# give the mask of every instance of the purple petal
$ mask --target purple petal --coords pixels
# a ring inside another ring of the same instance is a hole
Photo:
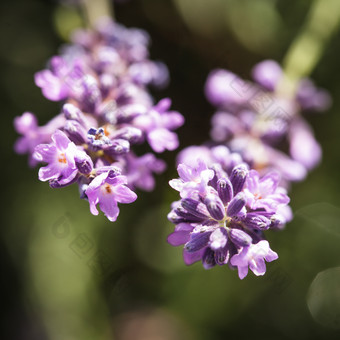
[[[60,173],[60,167],[57,166],[52,163],[53,164],[43,167],[42,166],[39,170],[38,175],[40,181],[46,181],[52,179],[56,179],[59,177]]]
[[[192,180],[195,178],[193,173],[193,169],[185,164],[179,164],[177,168],[177,171],[181,179],[185,182],[187,182]]]
[[[86,193],[87,195],[91,194],[99,189],[104,183],[107,177],[107,173],[102,173],[94,178],[89,185],[86,191]]]
[[[192,225],[187,223],[181,223],[177,225],[176,224],[175,231],[190,231],[190,232],[194,229]]]
[[[241,280],[245,278],[247,276],[248,272],[248,265],[246,266],[239,266],[238,269],[238,273],[239,277]]]
[[[100,209],[104,212],[105,216],[111,221],[113,222],[116,221],[117,218],[119,213],[119,209],[117,205],[117,204],[113,198],[113,196],[109,194],[103,194],[105,195],[101,195],[99,202]]]
[[[159,153],[165,151],[166,149],[172,151],[170,150],[174,150],[178,147],[179,143],[178,138],[176,134],[164,128],[158,128],[153,130],[146,136],[150,145],[154,151]]]
[[[190,235],[190,231],[176,231],[174,232],[168,236],[167,241],[167,242],[173,246],[177,246],[182,245],[188,242],[189,240]]]
[[[280,181],[281,177],[279,173],[275,171],[271,171],[265,175],[260,179],[260,188],[259,193],[260,193],[262,197],[264,197],[275,192],[276,188],[277,188]]]
[[[92,192],[94,191],[87,192],[87,188],[85,191],[90,207],[90,212],[94,215],[98,215],[99,213],[96,206],[98,204],[99,200],[97,193],[98,192]]]
[[[259,63],[253,68],[252,73],[253,79],[258,83],[270,91],[274,91],[275,88],[278,83],[282,77],[282,70],[280,66],[276,61],[270,60],[266,60]]]
[[[127,180],[126,176],[120,175],[116,175],[116,173],[112,169],[110,173],[110,170],[107,174],[106,182],[114,186],[122,185],[126,185],[127,184]]]
[[[213,116],[211,120],[212,129],[210,134],[212,138],[215,142],[222,142],[227,140],[235,134],[243,131],[242,121],[232,114],[221,111],[217,111]]]
[[[62,130],[58,130],[53,134],[52,139],[56,145],[57,149],[60,150],[66,150],[68,146],[71,142],[64,132],[60,131]]]
[[[226,105],[239,104],[243,102],[242,93],[238,92],[233,85],[236,81],[241,79],[234,74],[225,70],[219,69],[211,72],[208,77],[205,86],[205,93],[208,100],[214,105],[219,106]]]
[[[270,249],[269,249],[268,253],[265,257],[265,260],[268,262],[274,261],[274,260],[278,259],[278,254]]]
[[[14,145],[14,149],[16,153],[20,154],[24,154],[30,151],[29,143],[26,137],[21,137],[17,139]]]
[[[180,179],[173,179],[169,181],[169,185],[174,189],[178,191],[181,191],[183,187],[184,184],[182,180]]]
[[[300,163],[290,158],[281,152],[277,151],[274,151],[274,149],[270,149],[268,157],[270,157],[271,163],[281,174],[284,179],[291,181],[300,181],[304,179],[307,175],[307,171],[305,167]]]
[[[33,113],[29,112],[25,112],[21,115],[23,116],[15,117],[14,121],[14,125],[17,132],[21,134],[25,134],[31,131],[32,131],[36,130],[38,126],[37,123],[37,119]]]
[[[187,252],[184,248],[183,252],[183,256],[184,262],[186,265],[190,265],[202,259],[203,254],[204,250],[204,248],[200,250],[195,252]]]
[[[42,89],[43,95],[48,99],[53,101],[57,101],[62,100],[66,98],[68,94],[68,88],[61,82],[59,78],[54,75],[50,70],[44,70],[35,74],[35,84]]]
[[[35,151],[33,155],[33,156],[36,160],[40,162],[44,162],[49,163],[54,162],[55,159],[57,154],[57,150],[55,146],[56,145],[48,144],[40,144],[35,147]]]
[[[137,195],[131,190],[127,187],[123,185],[119,185],[114,188],[115,199],[117,202],[124,203],[130,203],[134,202],[137,198]]]
[[[171,106],[171,102],[172,103],[170,98],[163,98],[154,106],[154,110],[160,113],[166,112]]]
[[[69,184],[75,178],[78,173],[78,170],[67,167],[64,171],[62,171],[61,175],[61,179],[58,180],[58,182],[62,185]]]
[[[212,162],[211,157],[211,153],[209,149],[207,147],[203,146],[190,146],[180,151],[177,157],[177,164],[181,164],[183,163],[191,167],[196,167],[198,164],[198,160],[199,158],[203,159],[209,164]]]
[[[163,125],[164,127],[170,130],[173,130],[178,128],[184,124],[184,118],[180,113],[176,112],[170,112],[162,115],[162,119]]]
[[[249,171],[249,174],[246,180],[245,187],[252,193],[257,193],[260,191],[259,187],[260,177],[259,173],[255,170],[253,170],[253,169]]]
[[[247,256],[249,248],[250,247],[243,247],[241,251],[237,254],[236,254],[231,258],[230,263],[235,266],[243,266],[247,265],[248,267],[248,261]]]
[[[297,99],[304,110],[311,110],[321,112],[326,110],[330,107],[332,103],[332,99],[328,92],[324,90],[316,88],[313,82],[309,79],[302,79],[299,84],[297,92]]]
[[[253,272],[255,275],[260,276],[264,275],[266,271],[266,267],[264,259],[260,259],[262,258],[258,259],[257,260],[257,261],[254,260],[249,262],[249,267]]]
[[[322,154],[321,148],[319,144],[316,140],[313,133],[311,128],[305,122],[301,120],[293,122],[292,127],[290,130],[290,153],[292,156],[292,158],[299,162],[308,169],[312,169],[320,162]]]

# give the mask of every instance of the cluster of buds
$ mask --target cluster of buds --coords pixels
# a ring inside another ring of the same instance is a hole
[[[94,30],[77,30],[72,37],[72,44],[64,47],[61,54],[50,59],[48,68],[35,74],[35,82],[41,89],[44,96],[50,100],[62,102],[61,112],[44,126],[38,126],[36,117],[30,111],[15,119],[15,129],[22,135],[15,144],[15,150],[19,153],[28,153],[31,167],[40,162],[47,164],[39,170],[39,180],[48,181],[52,188],[60,188],[76,182],[79,186],[81,197],[88,200],[92,214],[98,215],[97,204],[110,221],[115,221],[119,212],[117,203],[132,203],[137,197],[133,190],[137,188],[149,191],[153,189],[155,184],[153,174],[164,171],[166,164],[152,153],[137,156],[132,150],[133,145],[147,142],[155,152],[160,153],[166,150],[174,150],[179,146],[178,137],[174,131],[184,123],[184,118],[180,113],[170,110],[171,102],[168,98],[162,99],[156,105],[147,88],[148,84],[158,87],[165,86],[168,81],[168,72],[165,64],[148,60],[148,50],[149,38],[145,31],[137,29],[128,29],[113,22],[109,18],[99,22]]]
[[[237,267],[241,280],[247,275],[249,267],[256,275],[264,275],[266,268],[264,260],[270,262],[278,257],[276,253],[270,249],[268,241],[265,240],[264,231],[271,229],[282,229],[291,218],[291,212],[288,205],[289,199],[284,188],[279,186],[280,177],[277,172],[270,172],[262,176],[255,170],[250,170],[247,164],[237,161],[225,146],[219,146],[209,149],[201,148],[206,157],[204,161],[200,159],[195,163],[182,153],[180,157],[182,161],[188,160],[189,165],[182,163],[178,166],[179,179],[170,180],[170,185],[180,193],[181,200],[173,203],[168,219],[176,225],[175,230],[168,238],[168,242],[173,246],[184,245],[183,255],[185,263],[189,264],[201,260],[205,269],[209,269],[214,266],[227,264],[232,268]],[[194,153],[199,154],[199,149],[190,149]]]

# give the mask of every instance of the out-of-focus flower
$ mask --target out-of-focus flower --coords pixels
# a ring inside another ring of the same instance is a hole
[[[296,92],[293,96],[288,97],[280,86],[285,75],[279,64],[272,60],[265,60],[254,67],[252,73],[255,83],[241,79],[240,77],[226,70],[214,70],[208,77],[205,88],[206,95],[209,101],[218,108],[212,119],[211,137],[215,143],[224,143],[234,152],[238,152],[249,165],[263,174],[274,169],[280,172],[282,177],[282,183],[304,179],[308,171],[315,167],[321,160],[321,148],[314,136],[312,129],[304,118],[304,114],[311,111],[320,112],[324,111],[331,105],[331,99],[327,91],[316,88],[310,79],[302,79],[298,84]],[[289,149],[289,154],[283,151]]]

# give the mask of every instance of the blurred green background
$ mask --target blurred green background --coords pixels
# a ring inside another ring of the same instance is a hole
[[[281,257],[269,266],[265,277],[256,277],[251,273],[241,282],[236,273],[223,266],[206,271],[199,263],[187,268],[183,263],[180,248],[173,248],[166,243],[166,237],[174,228],[166,219],[170,204],[178,195],[168,187],[168,181],[176,175],[174,163],[175,152],[161,155],[169,164],[167,172],[157,178],[157,188],[153,193],[138,192],[139,199],[129,206],[121,205],[121,213],[116,223],[111,223],[101,215],[96,218],[89,213],[88,202],[79,200],[76,186],[56,191],[37,180],[37,169],[28,169],[27,157],[14,154],[13,145],[17,136],[13,128],[13,118],[25,111],[34,111],[42,125],[59,112],[60,104],[47,101],[33,82],[33,74],[44,67],[48,59],[57,52],[70,30],[82,23],[80,12],[66,2],[35,0],[3,0],[0,5],[0,41],[1,107],[5,130],[1,133],[3,218],[0,237],[1,285],[1,339],[50,340],[136,339],[140,340],[203,339],[340,339],[340,192],[339,168],[340,162],[340,103],[338,99],[340,92],[340,36],[338,32],[331,37],[312,75],[317,84],[328,89],[333,96],[334,105],[327,113],[310,115],[309,119],[324,150],[323,162],[304,182],[293,185],[291,195],[295,218],[284,231],[266,234],[273,248]],[[153,94],[156,100],[168,95],[173,101],[173,108],[178,110],[186,117],[186,125],[179,130],[181,147],[202,143],[209,138],[210,119],[214,111],[204,97],[203,86],[208,73],[215,67],[227,68],[249,79],[252,65],[264,59],[271,58],[282,61],[288,48],[302,27],[312,1],[302,0],[129,0],[115,4],[115,17],[122,24],[146,29],[152,38],[151,58],[162,60],[169,66],[171,81],[169,87]]]

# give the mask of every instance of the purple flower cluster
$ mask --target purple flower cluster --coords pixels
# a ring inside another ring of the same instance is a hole
[[[277,254],[269,248],[269,242],[265,240],[264,231],[271,229],[281,229],[289,219],[289,199],[284,188],[279,186],[280,177],[278,173],[271,172],[261,177],[256,170],[249,170],[248,165],[242,163],[232,166],[233,161],[223,166],[219,163],[209,163],[199,160],[194,164],[188,165],[183,163],[178,166],[179,179],[170,180],[170,185],[180,193],[181,200],[173,203],[168,219],[176,225],[175,230],[168,238],[168,242],[173,246],[184,245],[183,255],[185,263],[189,265],[201,259],[204,268],[208,269],[214,266],[227,264],[233,268],[238,268],[240,280],[246,276],[249,268],[257,275],[263,275],[266,270],[265,261],[269,262],[278,258]],[[228,149],[221,145],[218,150],[213,150],[210,156],[215,152],[228,154]]]
[[[305,78],[299,82],[294,95],[288,95],[282,86],[285,75],[279,64],[271,60],[266,60],[256,65],[251,73],[256,83],[244,80],[230,71],[220,69],[212,72],[208,77],[205,88],[206,95],[209,101],[218,108],[212,119],[211,137],[214,142],[226,144],[232,151],[240,153],[245,161],[263,174],[273,169],[280,172],[283,182],[287,184],[291,181],[299,181],[305,178],[306,174],[320,162],[322,153],[320,145],[316,140],[312,129],[302,115],[312,111],[321,112],[328,108],[331,102],[330,97],[326,91],[316,88],[311,80]]]
[[[237,267],[241,280],[247,275],[249,267],[256,275],[262,275],[266,272],[265,261],[270,262],[279,257],[271,250],[264,236],[264,231],[272,229],[282,229],[292,218],[287,191],[290,182],[302,180],[310,170],[318,164],[321,158],[321,148],[303,114],[310,111],[322,112],[332,103],[327,91],[317,89],[309,79],[300,80],[293,96],[285,88],[285,76],[279,64],[270,60],[259,63],[253,70],[253,77],[256,83],[249,82],[226,70],[215,70],[209,76],[205,87],[206,97],[219,109],[212,118],[211,141],[201,146],[190,146],[180,152],[177,159],[180,179],[170,181],[170,185],[180,193],[181,200],[173,203],[168,219],[176,225],[175,230],[168,238],[168,242],[173,246],[184,245],[183,257],[186,265],[201,260],[205,269],[218,265],[228,264],[232,268]]]
[[[35,75],[35,83],[49,100],[62,102],[61,112],[44,126],[38,126],[36,117],[31,112],[25,112],[22,116],[15,118],[15,129],[22,135],[15,144],[15,150],[19,153],[29,153],[30,165],[35,166],[39,161],[47,164],[39,170],[39,180],[48,181],[52,188],[63,187],[75,182],[79,185],[81,197],[89,200],[91,214],[98,215],[97,204],[110,221],[115,221],[119,212],[117,203],[132,203],[137,197],[133,189],[153,190],[154,186],[153,174],[163,172],[166,164],[151,153],[138,156],[132,151],[132,146],[146,141],[156,153],[160,153],[166,150],[174,150],[179,146],[178,137],[174,131],[184,123],[184,118],[180,113],[170,110],[171,102],[167,97],[156,104],[146,88],[149,84],[160,88],[168,83],[168,72],[165,64],[148,60],[148,50],[149,38],[145,31],[137,29],[128,29],[113,22],[109,18],[98,22],[95,30],[77,30],[72,37],[72,44],[63,48],[62,53],[50,60],[49,67]]]

